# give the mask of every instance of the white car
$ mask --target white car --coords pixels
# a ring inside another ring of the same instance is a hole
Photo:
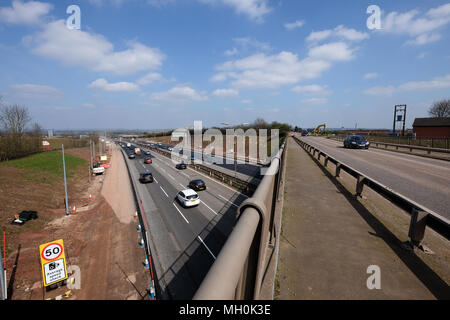
[[[194,190],[190,189],[180,191],[177,195],[177,199],[183,207],[190,207],[195,206],[200,204],[200,199],[198,195]]]

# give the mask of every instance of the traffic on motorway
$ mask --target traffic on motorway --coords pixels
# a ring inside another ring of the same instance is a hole
[[[131,144],[119,143],[125,153],[132,177],[137,183],[138,192],[143,202],[145,220],[149,226],[152,245],[157,257],[155,265],[160,285],[164,295],[172,299],[190,299],[193,295],[216,258],[235,224],[238,207],[247,197],[239,192],[207,176],[188,168],[180,169],[168,158],[146,149],[141,149],[136,153],[137,146]],[[144,161],[150,158],[151,162]],[[134,154],[134,158],[129,157]]]

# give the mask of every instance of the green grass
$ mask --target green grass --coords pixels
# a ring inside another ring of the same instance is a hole
[[[49,151],[35,154],[14,160],[3,162],[0,165],[15,167],[26,171],[23,175],[24,179],[51,184],[56,179],[63,177],[62,153],[59,151]],[[71,178],[76,171],[78,166],[87,164],[86,160],[65,153],[66,174],[67,178]]]

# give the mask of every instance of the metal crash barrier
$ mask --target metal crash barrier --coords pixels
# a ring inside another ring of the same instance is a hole
[[[266,256],[269,240],[274,232],[273,217],[280,179],[279,176],[282,172],[282,166],[285,147],[285,142],[274,158],[273,158],[269,167],[264,169],[264,176],[252,197],[243,202],[238,209],[238,220],[232,232],[221,250],[219,255],[201,284],[193,298],[195,300],[225,300],[258,299],[261,289],[263,275],[267,261]]]
[[[365,185],[370,188],[398,207],[404,210],[411,215],[410,227],[408,235],[410,239],[410,243],[411,247],[418,247],[422,249],[428,249],[422,245],[426,227],[430,228],[448,240],[450,240],[450,220],[417,203],[410,199],[375,180],[367,176],[346,164],[330,156],[326,153],[307,143],[293,136],[294,140],[306,151],[313,157],[320,161],[321,157],[325,158],[323,166],[327,167],[328,163],[331,162],[336,166],[335,171],[335,177],[339,177],[342,170],[356,179],[356,196],[361,196]]]

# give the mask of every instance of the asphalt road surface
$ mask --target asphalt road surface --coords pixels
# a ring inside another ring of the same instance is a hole
[[[254,163],[244,162],[238,161],[235,165],[233,158],[225,158],[221,156],[215,156],[211,157],[205,156],[204,160],[201,151],[193,151],[194,157],[199,160],[203,160],[201,164],[234,177],[236,177],[247,182],[251,182],[257,186],[262,178],[261,174],[261,170],[262,166],[258,164]],[[155,144],[154,147],[167,152],[170,152],[168,148],[173,146],[163,144],[159,145]],[[149,142],[145,141],[138,141],[144,144]],[[215,158],[216,163],[212,163]],[[189,151],[185,153],[189,153]]]
[[[367,150],[361,149],[345,149],[342,142],[318,137],[300,137],[298,138],[314,146],[338,160],[350,166],[371,178],[376,180],[397,192],[447,218],[450,218],[450,162],[446,161],[426,158],[418,156],[404,154],[372,148]]]
[[[159,284],[163,292],[163,297],[169,299],[191,299],[226,241],[234,226],[238,205],[248,197],[214,180],[191,169],[177,170],[170,159],[151,151],[152,164],[144,164],[145,155],[137,155],[135,160],[127,159],[132,175],[135,180],[139,194],[142,199],[147,226],[150,231],[149,237]],[[198,178],[206,182],[207,190],[198,192],[201,202],[196,208],[184,208],[174,199],[180,190],[187,189],[188,182]],[[141,184],[138,180],[139,174],[147,170],[154,175],[154,183]],[[125,152],[130,151],[124,148]]]

